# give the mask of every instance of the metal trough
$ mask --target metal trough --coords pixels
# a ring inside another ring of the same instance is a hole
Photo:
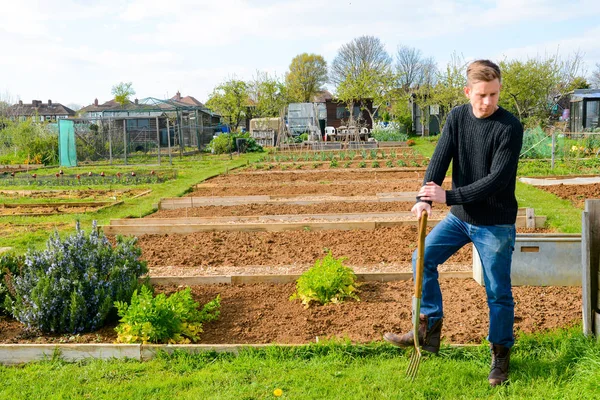
[[[582,282],[581,259],[581,234],[517,234],[512,262],[511,279],[513,286],[581,286]],[[473,277],[480,285],[484,286],[481,262],[478,252],[473,245]]]

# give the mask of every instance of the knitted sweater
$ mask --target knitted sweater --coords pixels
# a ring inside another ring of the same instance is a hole
[[[523,127],[519,120],[500,106],[489,118],[475,118],[470,103],[454,108],[449,114],[441,136],[436,147],[425,175],[424,182],[432,181],[441,186],[451,161],[453,162],[452,173],[452,190],[446,191],[446,202],[451,208],[451,213],[463,221],[475,225],[515,224],[518,207],[515,194],[516,171],[523,138]]]

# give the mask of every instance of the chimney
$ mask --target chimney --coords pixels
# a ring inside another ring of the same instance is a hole
[[[136,106],[138,104],[138,100],[136,97],[135,102]]]
[[[23,105],[23,101],[21,100],[19,100],[19,105],[23,106],[21,105]]]
[[[94,103],[95,106],[98,106],[98,100],[99,99],[95,98]]]
[[[176,101],[180,101],[181,99],[181,95],[179,91],[177,91],[175,98]]]
[[[52,104],[52,100],[49,99],[48,102],[48,106],[51,106]]]

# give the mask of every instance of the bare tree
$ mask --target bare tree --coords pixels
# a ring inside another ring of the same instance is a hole
[[[411,47],[399,45],[396,55],[396,70],[398,77],[399,86],[406,92],[415,87],[422,84],[425,77],[425,71],[427,59],[422,56],[422,52],[418,49]]]
[[[350,112],[350,118],[353,118],[354,103],[358,102],[362,109],[367,110],[373,123],[373,110],[388,102],[396,78],[392,69],[392,59],[385,49],[384,45],[378,38],[371,36],[361,36],[342,46],[338,52],[331,66],[330,81],[335,84],[337,98],[346,103]]]
[[[371,73],[380,74],[388,72],[391,68],[392,60],[380,39],[372,36],[361,36],[343,45],[339,50],[331,66],[330,81],[337,87],[343,82],[349,79],[358,80],[363,73]]]

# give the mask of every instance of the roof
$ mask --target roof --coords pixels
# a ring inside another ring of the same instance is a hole
[[[59,103],[43,103],[40,101],[33,101],[37,103],[27,104],[17,104],[13,105],[9,108],[8,112],[14,115],[23,116],[32,116],[36,115],[41,116],[73,116],[77,113],[75,111]]]
[[[190,96],[180,97],[178,101],[177,96],[174,96],[171,100],[193,106],[204,107],[204,104],[202,103],[192,96]]]
[[[600,99],[600,89],[575,89],[571,97],[571,102],[576,102],[581,101],[584,99]]]
[[[313,102],[322,103],[326,102],[328,100],[332,100],[333,96],[330,92],[326,90],[324,90],[317,92],[313,97]]]
[[[154,112],[158,112],[162,113],[166,112],[187,111],[199,111],[211,115],[219,115],[212,112],[202,105],[190,104],[182,101],[172,100],[163,100],[151,97],[148,97],[135,102],[129,101],[123,106],[116,102],[114,99],[98,105],[93,104],[85,107],[80,110],[80,113],[97,112],[133,112],[137,111],[145,113]],[[202,104],[192,97],[188,96],[196,102]]]

